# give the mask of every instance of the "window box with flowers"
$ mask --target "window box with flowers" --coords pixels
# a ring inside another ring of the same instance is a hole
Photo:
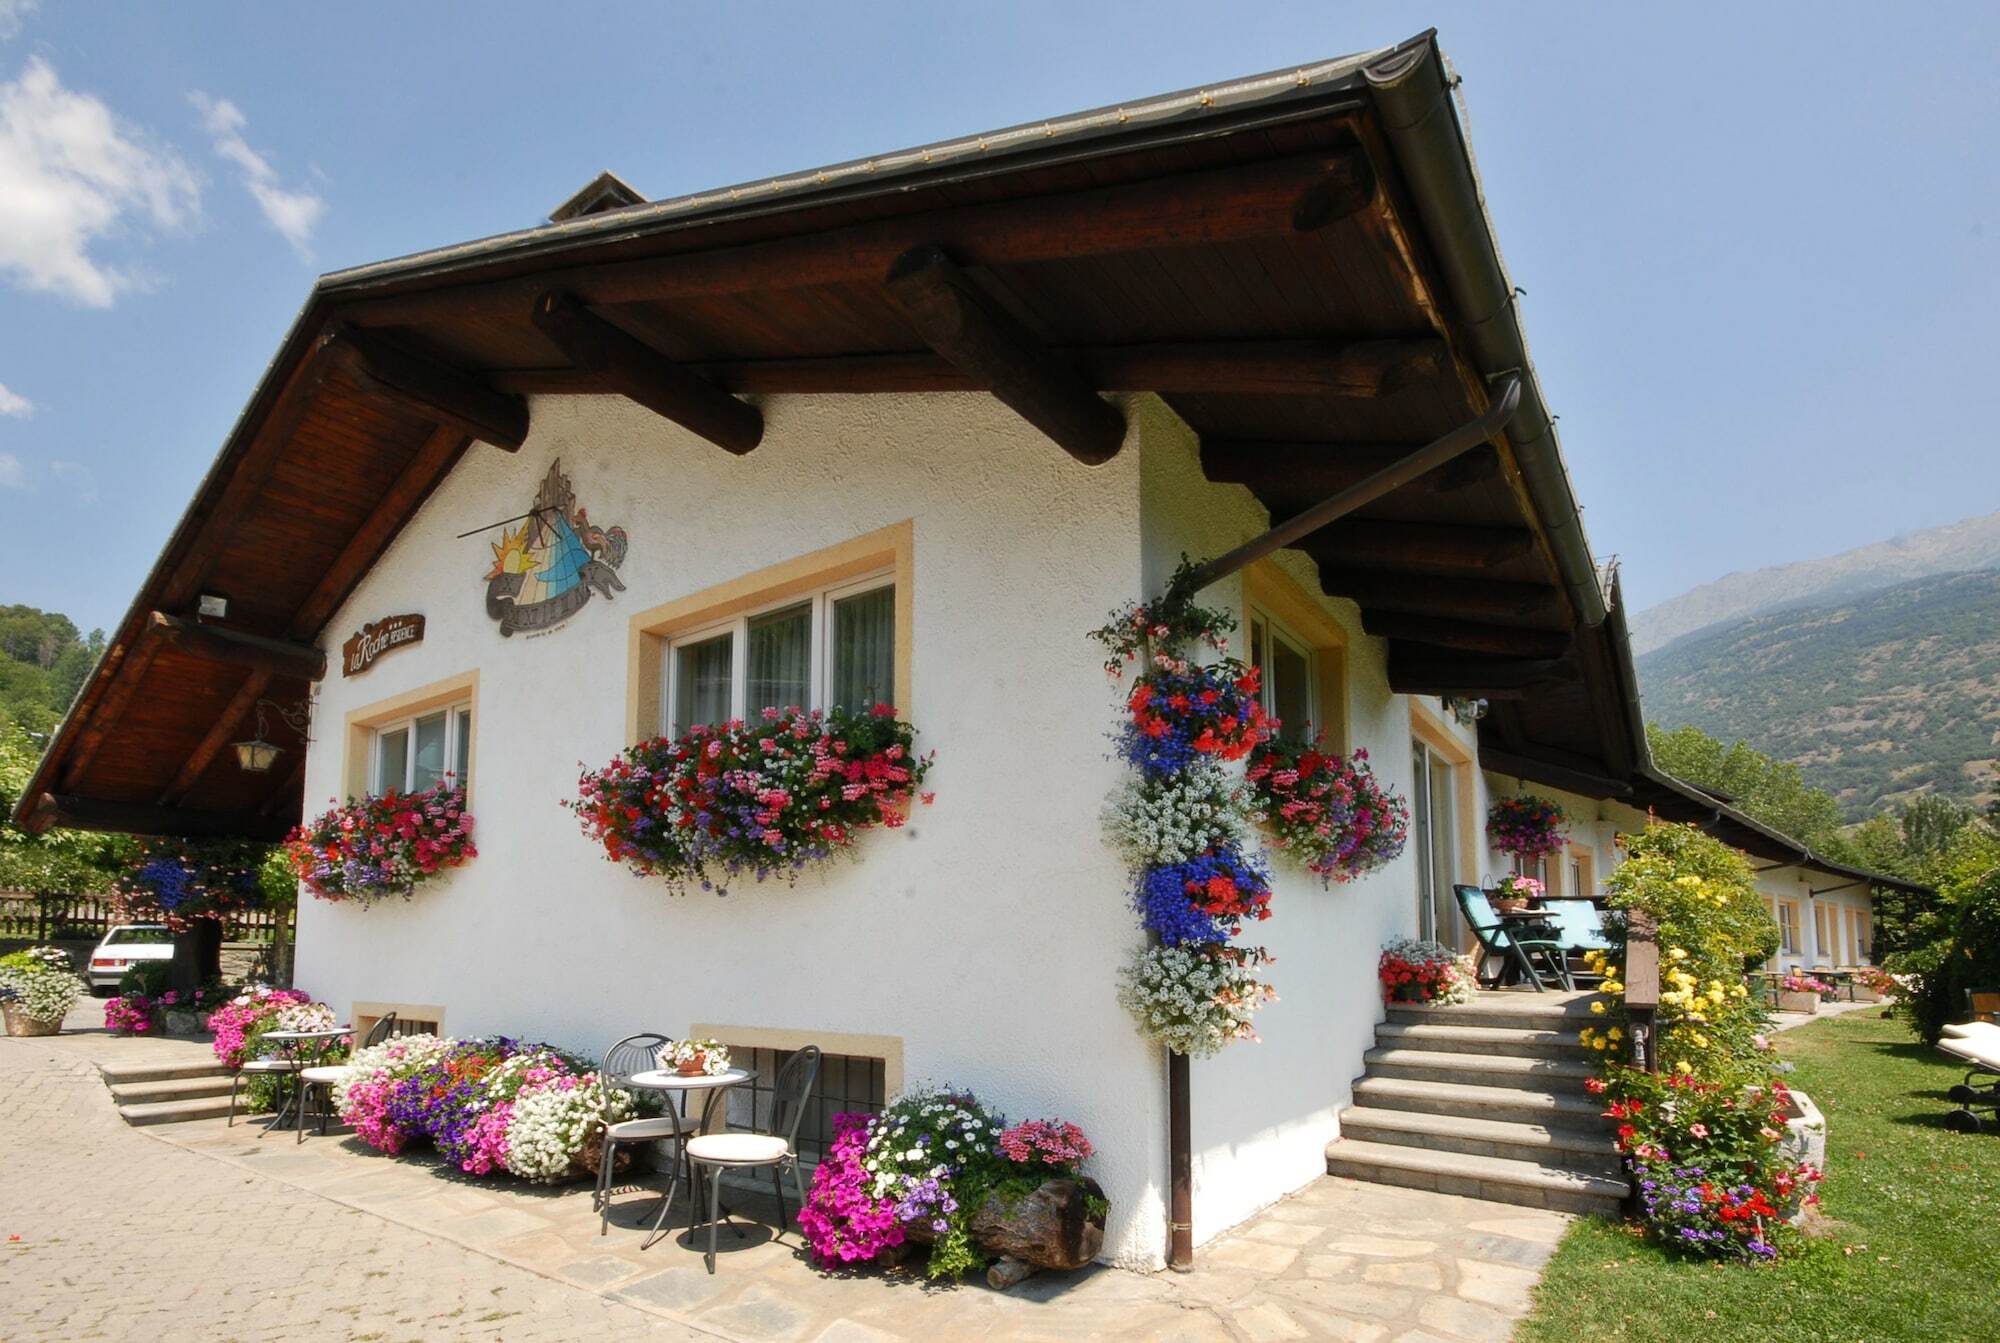
[[[314,898],[367,905],[394,895],[409,898],[417,887],[472,859],[478,853],[472,841],[473,818],[466,810],[466,791],[447,776],[431,787],[416,793],[389,792],[332,808],[291,831],[284,849],[298,877]]]

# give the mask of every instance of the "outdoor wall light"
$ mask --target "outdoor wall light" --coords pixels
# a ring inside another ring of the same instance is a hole
[[[283,752],[282,748],[266,740],[267,721],[266,710],[274,712],[306,742],[311,740],[309,731],[311,712],[310,702],[303,702],[289,708],[266,699],[259,699],[256,704],[257,714],[255,732],[251,739],[232,743],[239,766],[243,771],[262,774],[269,771]]]
[[[203,618],[221,619],[226,618],[230,600],[225,596],[213,593],[201,593],[197,600],[197,614]]]
[[[240,768],[248,772],[267,773],[282,752],[282,748],[260,739],[235,742],[234,747]]]

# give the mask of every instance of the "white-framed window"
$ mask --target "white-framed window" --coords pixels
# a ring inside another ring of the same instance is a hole
[[[1800,950],[1799,909],[1794,901],[1777,901],[1775,913],[1781,936],[1780,953],[1787,955],[1797,955]]]
[[[460,786],[468,785],[472,720],[470,700],[466,700],[375,725],[371,736],[369,790],[377,796],[393,791],[407,793],[428,790],[448,776]]]
[[[1281,740],[1304,741],[1318,725],[1315,662],[1315,654],[1307,642],[1259,608],[1249,608],[1249,655],[1251,664],[1261,672],[1261,694],[1264,711],[1279,718]]]
[[[673,734],[730,720],[753,718],[765,708],[846,708],[857,713],[895,700],[895,590],[893,574],[885,573],[795,596],[674,637],[664,657],[662,699]]]

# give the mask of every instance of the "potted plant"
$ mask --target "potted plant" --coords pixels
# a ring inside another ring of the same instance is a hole
[[[1795,972],[1782,976],[1778,982],[1778,1011],[1808,1014],[1817,1014],[1822,995],[1832,990],[1831,985],[1809,974]]]
[[[1511,912],[1527,910],[1544,895],[1544,884],[1536,878],[1510,874],[1501,881],[1491,902],[1496,910]]]
[[[43,946],[0,957],[0,1007],[10,1036],[45,1036],[59,1033],[64,1018],[84,991],[83,981],[71,971],[68,955],[58,948]]]
[[[1535,862],[1560,854],[1567,846],[1565,827],[1568,818],[1559,804],[1544,798],[1527,794],[1496,800],[1488,813],[1488,832],[1491,845],[1495,850]]]
[[[715,1039],[686,1039],[669,1042],[662,1050],[663,1061],[670,1062],[678,1075],[688,1077],[720,1075],[730,1067],[730,1057],[727,1047]]]

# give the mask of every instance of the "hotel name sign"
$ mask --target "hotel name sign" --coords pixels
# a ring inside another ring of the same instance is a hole
[[[386,653],[421,642],[425,632],[425,616],[418,614],[399,614],[366,624],[342,644],[342,676],[351,676],[368,670],[378,658]]]

